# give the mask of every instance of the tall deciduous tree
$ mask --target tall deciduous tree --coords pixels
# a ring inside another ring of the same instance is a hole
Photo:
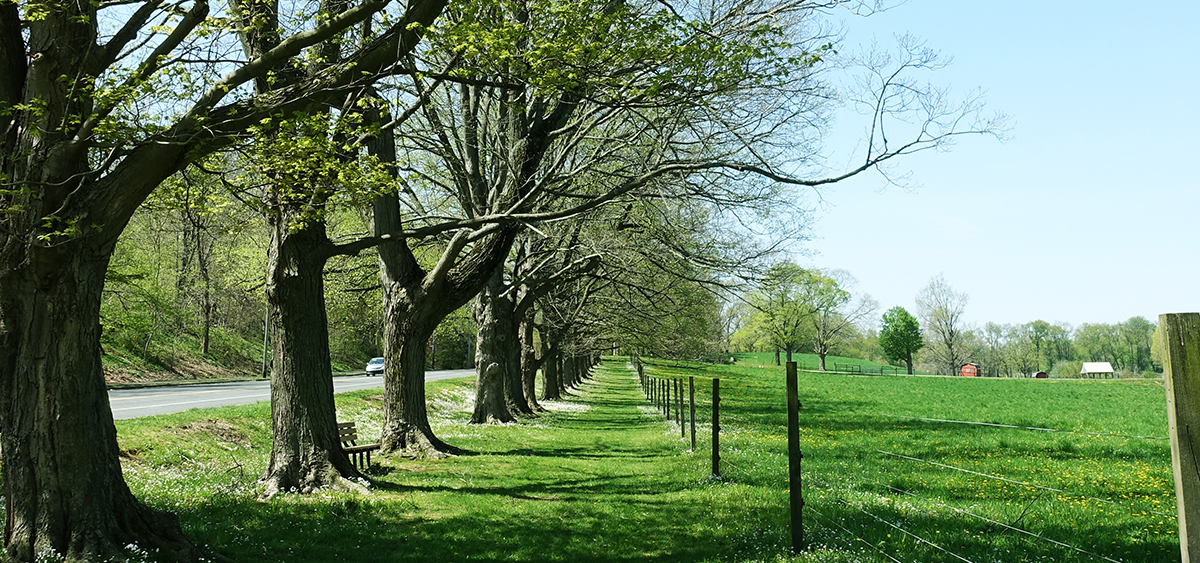
[[[792,354],[800,348],[803,343],[809,340],[809,316],[813,313],[805,300],[805,284],[808,274],[804,269],[789,261],[774,264],[767,272],[758,290],[750,294],[748,301],[755,310],[752,323],[756,330],[767,337],[769,344],[774,348],[776,365],[780,365],[780,351],[785,352],[787,361],[792,361]]]
[[[827,271],[809,270],[805,275],[803,287],[803,302],[808,311],[807,319],[811,327],[811,350],[819,357],[819,370],[826,371],[826,356],[858,333],[859,324],[873,316],[879,304],[868,295],[860,295],[856,300],[849,290],[856,284],[853,276],[842,270]]]
[[[3,543],[9,558],[31,562],[37,553],[59,553],[71,562],[121,556],[130,543],[180,559],[195,559],[199,554],[171,515],[146,507],[134,499],[122,478],[115,432],[100,363],[99,311],[105,273],[116,241],[140,203],[167,177],[214,150],[231,143],[264,118],[292,113],[335,98],[339,89],[390,72],[398,58],[409,52],[443,8],[445,0],[420,0],[409,4],[378,39],[310,79],[267,94],[248,94],[248,83],[269,81],[279,62],[304,56],[306,50],[379,13],[389,2],[369,1],[320,21],[299,14],[293,23],[302,28],[252,57],[203,56],[219,19],[208,19],[209,3],[197,0],[186,10],[179,4],[150,0],[135,7],[121,2],[0,2],[0,187],[0,429],[3,443],[6,523]],[[170,116],[141,115],[144,107],[181,110]],[[104,20],[116,22],[114,34],[103,37],[98,30]],[[275,4],[263,3],[265,18],[279,17]],[[192,78],[186,83],[166,83],[170,74]]]
[[[967,344],[968,328],[963,318],[964,310],[969,298],[967,294],[955,291],[946,281],[942,274],[937,274],[916,296],[918,314],[924,326],[926,348],[931,358],[930,363],[947,375],[955,375],[962,364],[966,363],[969,358]]]
[[[879,336],[879,343],[887,358],[892,361],[905,361],[909,375],[913,375],[913,360],[915,355],[924,345],[922,334],[918,321],[903,307],[897,306],[886,311],[882,317],[882,324]]]

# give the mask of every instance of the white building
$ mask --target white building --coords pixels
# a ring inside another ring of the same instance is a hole
[[[1116,376],[1114,370],[1109,362],[1083,362],[1080,373],[1080,377],[1096,377],[1111,378]]]

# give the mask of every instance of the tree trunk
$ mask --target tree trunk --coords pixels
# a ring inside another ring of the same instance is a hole
[[[913,375],[913,362],[912,355],[910,352],[906,357],[907,371],[908,375]]]
[[[506,359],[504,376],[505,396],[506,403],[511,413],[518,416],[530,416],[535,413],[526,399],[523,384],[522,359],[523,352],[521,347],[520,330],[520,324],[515,314],[508,318],[507,322],[502,326],[507,332],[506,340],[510,344],[501,350]]]
[[[545,410],[537,403],[536,391],[536,374],[542,363],[538,356],[539,350],[543,358],[545,357],[544,342],[535,348],[534,329],[534,312],[530,307],[520,319],[519,333],[520,337],[520,364],[522,393],[528,405],[533,412],[540,412]]]
[[[382,453],[398,452],[419,457],[438,457],[444,454],[459,451],[435,436],[428,418],[425,389],[425,365],[426,345],[437,324],[428,317],[429,307],[420,307],[420,298],[407,291],[394,288],[384,291],[387,302],[384,323],[384,355],[385,361],[384,422],[381,439]]]
[[[774,357],[775,365],[780,367],[781,363],[781,351],[777,348],[775,351]]]
[[[266,484],[265,498],[289,489],[307,493],[324,487],[353,488],[358,487],[346,479],[360,477],[359,473],[342,450],[338,435],[323,284],[324,248],[328,243],[322,221],[312,221],[297,232],[286,213],[272,219],[274,231],[268,256],[267,298],[269,302],[272,354],[271,397],[273,436],[272,455],[262,482]]]
[[[819,370],[823,372],[827,371],[826,364],[826,354],[818,354],[819,360]]]
[[[574,356],[564,356],[562,364],[563,370],[561,377],[564,387],[563,392],[575,386],[577,374],[576,373],[577,364],[574,360]]]
[[[560,395],[565,395],[570,387],[571,375],[569,371],[569,358],[565,352],[561,352],[558,358],[558,379]]]
[[[6,245],[0,270],[0,412],[5,510],[4,552],[17,561],[32,561],[41,553],[54,552],[73,562],[123,557],[129,544],[182,560],[194,560],[202,553],[185,538],[174,515],[148,508],[134,498],[123,479],[116,434],[101,367],[99,308],[111,244],[98,251],[77,240],[58,246]]]
[[[793,360],[793,353],[792,349],[788,348],[786,351],[786,361],[788,362],[792,362]],[[778,362],[778,358],[777,361],[777,365],[779,365]]]
[[[543,383],[542,400],[557,400],[562,398],[559,367],[560,363],[560,349],[556,340],[551,336],[543,358]]]
[[[384,425],[380,442],[383,453],[404,452],[419,456],[434,456],[461,451],[435,437],[428,419],[425,391],[425,375],[426,345],[437,326],[445,317],[467,302],[485,286],[508,255],[520,227],[509,226],[479,241],[463,256],[468,239],[465,232],[459,232],[449,241],[437,265],[429,272],[421,267],[404,238],[378,246],[381,284],[385,302],[384,333]],[[372,231],[377,235],[401,232],[404,228],[397,198],[393,196],[381,196],[373,202],[371,216]],[[370,153],[386,163],[396,162],[394,131],[388,127],[369,147]],[[376,116],[382,123],[389,120]]]
[[[473,308],[477,327],[477,346],[476,361],[477,381],[475,407],[469,423],[478,424],[493,422],[512,422],[516,420],[510,409],[507,397],[509,372],[520,367],[510,365],[510,355],[508,349],[517,345],[513,337],[513,301],[501,296],[504,290],[502,273],[498,270],[477,297]]]

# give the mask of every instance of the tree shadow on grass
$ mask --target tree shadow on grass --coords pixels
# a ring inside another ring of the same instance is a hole
[[[537,562],[566,561],[690,561],[727,556],[736,532],[708,529],[709,507],[702,501],[678,495],[682,487],[654,490],[639,483],[638,474],[565,478],[510,487],[386,486],[385,491],[406,493],[382,506],[369,498],[323,501],[312,498],[294,498],[266,504],[226,497],[178,512],[191,537],[235,561],[374,562],[378,561],[453,562],[507,560]]]

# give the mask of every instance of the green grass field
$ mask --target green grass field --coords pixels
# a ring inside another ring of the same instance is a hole
[[[826,367],[828,371],[860,371],[864,374],[881,374],[881,368],[883,374],[906,374],[906,368],[902,366],[895,366],[883,363],[848,357],[829,355],[826,359]],[[774,352],[744,352],[731,354],[736,364],[753,367],[763,367],[774,366],[775,361]],[[816,354],[804,353],[793,353],[793,359],[797,364],[799,370],[806,370],[815,371],[819,370],[819,358]],[[781,362],[786,361],[786,355],[781,353]],[[919,375],[926,372],[914,371]]]
[[[430,383],[431,417],[441,438],[478,453],[438,460],[377,459],[370,494],[334,492],[257,501],[259,477],[270,453],[269,412],[266,403],[117,422],[127,478],[135,493],[149,504],[176,512],[192,538],[234,561],[763,561],[844,562],[1179,561],[1168,442],[1150,438],[1166,436],[1165,396],[1159,382],[955,379],[800,373],[801,431],[804,460],[807,553],[788,559],[786,442],[782,368],[647,365],[649,376],[696,376],[700,429],[697,452],[643,399],[635,377],[623,360],[607,362],[569,400],[553,403],[543,416],[512,425],[467,426],[473,390],[463,380]],[[357,421],[363,435],[377,434],[381,420],[378,391],[339,395],[339,419]],[[708,407],[712,376],[722,378],[722,479],[710,479]],[[922,420],[959,420],[1052,428],[1072,432],[1050,432]]]

